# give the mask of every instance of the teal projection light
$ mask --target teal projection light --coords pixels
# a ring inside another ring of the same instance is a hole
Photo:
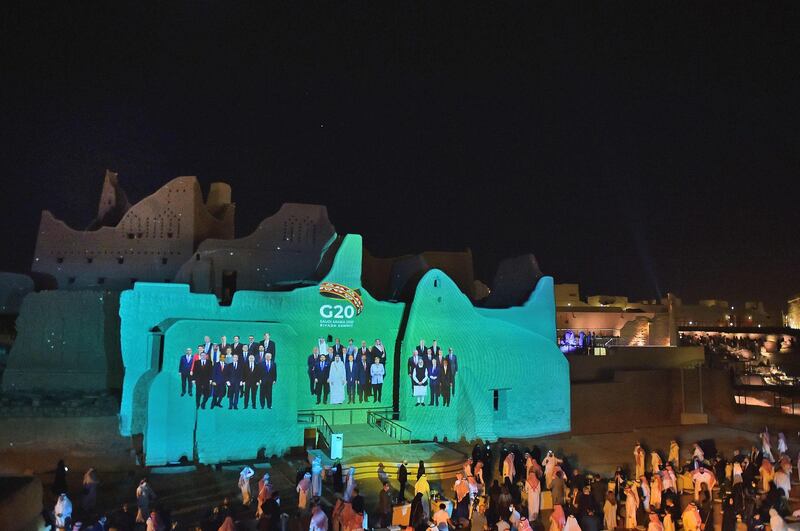
[[[476,308],[443,271],[428,271],[419,282],[410,308],[403,303],[377,301],[361,286],[362,238],[357,235],[346,235],[328,273],[319,284],[278,292],[236,291],[230,306],[221,306],[214,295],[191,293],[185,284],[137,283],[133,289],[122,293],[120,304],[122,354],[125,371],[119,421],[121,435],[143,434],[146,465],[160,465],[186,459],[206,463],[255,458],[259,452],[281,455],[292,447],[301,446],[310,413],[324,416],[329,423],[366,423],[369,411],[395,416],[415,440],[460,439],[537,436],[570,430],[569,364],[555,344],[555,312],[552,277],[542,277],[524,305],[500,310]],[[266,332],[274,342],[277,379],[272,388],[273,408],[243,408],[243,396],[237,409],[230,409],[227,395],[220,408],[197,408],[196,396],[181,396],[180,358],[188,347],[195,351],[208,335],[217,343],[221,336],[261,339]],[[329,359],[322,368],[319,358],[313,359],[316,370],[309,371],[309,359],[315,348],[324,353],[330,347],[346,356],[349,339],[358,353],[363,342],[371,349],[379,339],[386,349],[381,403],[372,396],[360,402],[357,382],[353,396],[346,392],[351,370],[331,369]],[[440,362],[422,362],[427,376],[423,408],[418,406],[409,370],[422,338],[429,347],[436,338],[443,360],[452,348],[448,389],[434,382]],[[318,389],[313,378],[324,374],[331,380],[327,389]],[[393,398],[400,411],[392,413]],[[444,404],[445,390],[449,396],[449,405]]]

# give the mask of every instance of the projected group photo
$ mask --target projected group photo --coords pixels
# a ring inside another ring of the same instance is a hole
[[[415,406],[425,406],[428,398],[428,405],[450,407],[451,397],[455,395],[456,389],[456,377],[458,369],[458,363],[457,356],[451,346],[445,354],[435,338],[430,346],[426,346],[425,340],[420,340],[419,344],[407,361],[407,367],[412,393],[415,399]]]
[[[193,386],[197,409],[205,409],[209,398],[212,398],[210,409],[223,408],[223,399],[227,398],[228,409],[237,410],[241,398],[244,409],[260,407],[272,409],[273,386],[277,383],[276,343],[270,337],[270,333],[264,333],[262,341],[256,341],[254,335],[249,335],[246,342],[241,342],[239,335],[233,335],[233,342],[228,342],[227,336],[221,336],[219,343],[213,343],[210,336],[205,336],[195,352],[189,346],[180,358],[178,368],[181,378],[181,396],[193,396]]]
[[[307,369],[310,394],[316,398],[316,404],[330,404],[381,403],[383,386],[386,375],[387,351],[380,339],[375,339],[372,346],[368,346],[366,340],[361,340],[358,347],[351,337],[345,346],[338,337],[334,339],[329,336],[326,338],[319,337],[307,360]]]

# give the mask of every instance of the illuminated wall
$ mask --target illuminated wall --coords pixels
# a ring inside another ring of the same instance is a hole
[[[134,289],[123,292],[120,303],[122,351],[126,371],[120,413],[120,432],[125,435],[143,432],[146,463],[152,465],[177,461],[183,456],[210,463],[234,459],[254,458],[261,448],[269,455],[284,453],[289,447],[302,444],[303,425],[298,423],[298,412],[385,408],[392,405],[394,371],[401,371],[398,393],[402,420],[411,429],[413,438],[430,440],[433,436],[459,438],[537,435],[569,430],[569,382],[567,362],[555,346],[555,317],[552,278],[542,277],[526,304],[508,309],[476,309],[448,276],[438,270],[431,270],[420,280],[406,325],[406,346],[402,347],[399,367],[395,367],[395,350],[404,312],[404,304],[376,301],[361,285],[362,237],[350,234],[344,238],[327,276],[320,284],[284,292],[237,291],[230,306],[220,306],[213,295],[190,293],[187,285],[137,283]],[[216,342],[221,335],[261,338],[268,331],[277,346],[278,383],[274,387],[273,410],[243,410],[228,410],[226,399],[222,409],[196,411],[194,397],[180,396],[179,358],[187,347],[195,348],[207,334]],[[388,353],[382,403],[316,405],[316,398],[310,394],[306,360],[319,339],[330,336],[373,344],[374,338],[382,339]],[[420,339],[439,339],[442,347],[453,346],[459,358],[458,388],[449,408],[414,408],[405,370],[407,354]],[[498,391],[498,406],[495,410],[494,392]],[[535,383],[529,376],[536,369]]]
[[[457,357],[456,390],[449,407],[430,405],[430,393],[426,397],[424,407],[417,407],[411,391],[411,382],[405,370],[401,375],[399,387],[401,418],[412,431],[412,437],[426,439],[446,437],[450,440],[481,438],[491,440],[501,437],[536,436],[570,430],[569,368],[567,361],[555,345],[555,314],[552,277],[542,277],[525,305],[504,309],[476,309],[442,271],[434,270],[427,273],[420,282],[411,308],[402,349],[402,363],[403,367],[421,338],[429,345],[435,338],[446,353],[451,346]]]

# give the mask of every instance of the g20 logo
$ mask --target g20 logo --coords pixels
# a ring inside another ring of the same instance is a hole
[[[332,303],[321,305],[319,310],[320,316],[324,319],[345,319],[350,320],[362,313],[364,307],[363,300],[358,290],[353,289],[341,284],[330,282],[324,282],[319,286],[319,291],[322,296],[328,299],[333,299]]]
[[[321,317],[325,319],[352,319],[356,314],[355,308],[351,305],[344,306],[339,304],[333,305],[329,304],[325,304],[320,307],[319,313]]]

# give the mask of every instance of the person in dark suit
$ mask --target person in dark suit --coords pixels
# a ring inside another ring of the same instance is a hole
[[[417,366],[419,359],[421,359],[421,356],[415,348],[415,350],[412,355],[408,358],[407,365],[407,369],[410,382],[412,386],[412,392],[414,383],[412,379],[412,375],[414,370]]]
[[[423,359],[425,368],[429,371],[430,371],[434,357],[433,352],[431,348],[428,348],[426,351]]]
[[[355,362],[353,354],[349,354],[345,363],[346,386],[348,399],[347,403],[355,403],[356,384],[357,382],[356,377],[358,364]]]
[[[265,361],[265,356],[266,352],[263,345],[259,344],[257,353],[255,353],[255,359],[256,363],[261,364]]]
[[[451,385],[450,387],[452,396],[455,396],[456,392],[456,378],[458,370],[458,363],[457,356],[454,352],[451,346],[448,350],[447,359],[449,367],[452,372]]]
[[[427,351],[427,347],[425,345],[425,340],[421,339],[418,346],[415,349],[416,352],[418,356],[423,357]]]
[[[229,409],[238,409],[238,401],[243,383],[242,379],[243,373],[243,368],[239,360],[238,355],[234,353],[232,363],[226,367],[226,385],[228,389]]]
[[[241,355],[242,351],[242,343],[240,342],[240,338],[237,334],[233,338],[233,342],[231,346],[232,346],[233,352],[235,354]]]
[[[339,355],[341,359],[345,359],[345,350],[344,345],[341,344],[339,338],[335,338],[334,344],[333,347],[333,354],[335,355]]]
[[[191,374],[194,379],[195,387],[196,407],[204,410],[210,394],[210,389],[212,377],[212,370],[211,363],[207,359],[205,352],[203,352],[195,363]]]
[[[220,343],[218,344],[220,348],[220,352],[224,354],[226,351],[227,347],[231,346],[230,345],[227,341],[227,337],[223,335],[220,339]]]
[[[370,396],[370,364],[368,360],[367,354],[361,354],[360,359],[356,364],[356,370],[355,379],[358,390],[359,402],[368,401],[368,397]]]
[[[314,377],[315,381],[315,390],[317,399],[316,403],[319,404],[322,398],[322,403],[327,403],[330,387],[328,380],[330,371],[330,363],[327,361],[325,353],[319,356],[319,361],[315,367]]]
[[[218,407],[222,407],[222,399],[226,396],[227,391],[225,371],[226,365],[225,360],[225,356],[223,353],[218,361],[213,364],[212,383],[213,395],[211,409]],[[231,350],[230,345],[227,350]]]
[[[409,463],[405,460],[398,467],[397,477],[399,482],[399,498],[405,502],[405,491],[408,479],[408,473],[406,465]]]
[[[431,349],[433,353],[434,357],[438,357],[442,349],[438,346],[438,341],[439,340],[435,339],[432,342]]]
[[[386,350],[380,339],[376,338],[373,347],[371,348],[370,357],[369,359],[373,359],[378,356],[381,364],[386,365],[386,361],[387,355]]]
[[[355,348],[354,341],[351,337],[348,341],[348,345],[346,348],[346,355],[353,355],[355,360],[357,361],[358,359],[358,350],[356,346]]]
[[[450,403],[450,392],[452,381],[452,372],[450,368],[448,359],[443,357],[439,373],[439,391],[441,395],[443,407],[449,407]]]
[[[239,360],[245,363],[248,359],[248,358],[251,353],[255,354],[256,353],[250,351],[249,347],[245,344],[242,344],[240,350],[238,357]]]
[[[187,348],[184,355],[179,358],[179,373],[181,377],[181,390],[182,388],[181,396],[185,396],[188,386],[188,392],[189,396],[192,396],[192,381],[191,377],[192,367],[194,361],[192,348]]]
[[[248,341],[246,345],[249,354],[255,355],[258,351],[258,347],[260,343],[256,343],[253,335],[248,336]],[[242,357],[241,360],[246,363],[247,357]]]
[[[319,350],[317,346],[312,349],[312,354],[308,356],[307,361],[307,371],[309,380],[310,392],[312,396],[316,393],[315,368],[319,361]]]
[[[208,357],[211,353],[213,346],[210,336],[204,336],[203,347],[203,349]]]
[[[260,374],[260,382],[261,386],[260,393],[260,399],[261,409],[264,409],[265,402],[268,409],[272,409],[272,398],[273,386],[277,381],[277,368],[276,364],[272,359],[272,354],[268,352],[265,356],[265,360],[262,366]]]
[[[438,406],[440,391],[440,384],[439,380],[440,372],[440,368],[436,359],[437,358],[432,358],[431,365],[428,370],[430,393],[430,401],[429,405],[433,406],[434,405]]]
[[[248,360],[243,369],[244,397],[244,409],[248,409],[248,405],[251,401],[254,409],[256,408],[256,400],[258,388],[261,382],[261,364],[257,363],[255,359],[255,355],[250,354]]]
[[[270,339],[270,333],[264,333],[264,339],[259,343],[265,347],[265,353],[270,353],[272,356],[272,361],[276,363],[276,343]]]
[[[361,345],[358,352],[356,359],[357,361],[363,355],[367,356],[367,361],[372,359],[370,350],[365,341],[362,340]],[[367,362],[370,363],[369,361]]]

